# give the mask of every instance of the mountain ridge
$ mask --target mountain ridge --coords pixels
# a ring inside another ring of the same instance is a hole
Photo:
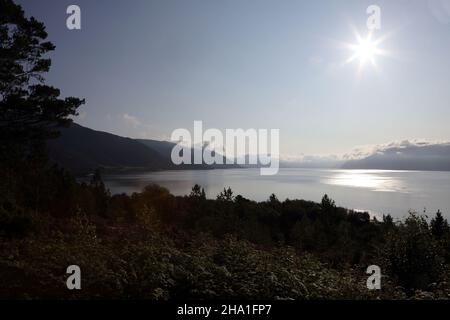
[[[188,164],[174,165],[171,159],[171,151],[176,144],[172,142],[162,141],[147,139],[136,139],[124,137],[110,133],[87,128],[76,123],[72,123],[68,128],[60,128],[60,136],[55,139],[47,141],[47,145],[49,153],[49,157],[52,162],[78,175],[89,173],[98,168],[106,170],[141,170],[156,171],[161,170],[204,169],[202,170],[221,168],[237,168],[237,165],[222,165]]]
[[[61,134],[59,138],[48,141],[50,160],[76,174],[84,174],[99,168],[114,170],[126,169],[135,170],[139,169],[153,171],[163,170],[204,169],[258,167],[258,165],[209,165],[203,164],[191,165],[187,164],[179,165],[172,164],[171,152],[176,143],[149,139],[136,139],[124,137],[110,133],[88,128],[73,122],[68,128],[61,128]],[[347,169],[411,170],[436,171],[450,171],[450,143],[438,144],[415,144],[407,142],[400,145],[386,147],[364,158],[345,161],[341,160],[294,162],[280,161],[280,167]]]

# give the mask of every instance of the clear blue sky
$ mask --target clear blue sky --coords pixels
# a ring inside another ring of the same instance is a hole
[[[350,151],[354,146],[384,143],[396,140],[420,138],[435,140],[450,140],[450,0],[347,1],[227,0],[70,0],[20,0],[26,13],[34,16],[46,24],[50,40],[56,44],[51,74],[47,77],[50,83],[62,89],[63,94],[87,98],[87,103],[82,109],[78,123],[97,129],[133,137],[167,138],[175,128],[192,128],[194,120],[203,120],[206,127],[223,128],[280,128],[281,153],[286,155],[307,154],[336,154]],[[380,5],[382,12],[382,29],[374,34],[375,38],[391,34],[379,47],[392,54],[375,57],[377,68],[365,66],[358,75],[358,63],[343,64],[352,53],[338,43],[356,41],[350,25],[354,25],[363,35],[367,34],[365,10],[371,4]],[[65,28],[66,9],[69,4],[78,4],[82,11],[82,31],[70,31]]]

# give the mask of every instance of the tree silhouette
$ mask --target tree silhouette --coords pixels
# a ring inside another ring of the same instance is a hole
[[[201,186],[197,184],[195,184],[191,191],[190,196],[192,198],[203,200],[207,199],[206,198],[206,196],[204,188],[201,188]]]
[[[0,136],[1,141],[0,148],[1,160],[7,160],[16,161],[18,157],[30,154],[47,139],[56,136],[58,127],[70,124],[70,116],[76,115],[76,110],[84,101],[74,97],[60,98],[60,90],[45,84],[44,74],[50,70],[51,60],[45,57],[47,53],[54,50],[55,46],[50,42],[46,41],[47,37],[44,24],[32,17],[27,19],[22,8],[11,0],[0,0]]]
[[[438,239],[441,239],[446,233],[450,231],[450,228],[448,223],[446,219],[444,218],[443,218],[442,214],[439,210],[431,221],[430,224],[432,234]]]
[[[335,201],[329,198],[329,197],[326,193],[323,197],[321,202],[322,208],[326,210],[329,209],[335,208]]]
[[[279,202],[279,201],[277,197],[274,193],[272,193],[269,198],[269,202],[273,204],[278,204]]]
[[[58,128],[62,126],[68,126],[72,121],[70,117],[77,114],[76,110],[85,101],[74,97],[60,98],[60,90],[56,88],[46,85],[44,76],[50,69],[51,61],[46,55],[56,48],[51,42],[47,41],[47,35],[44,24],[31,17],[27,19],[22,8],[11,0],[0,0],[0,177],[0,203],[14,203],[37,212],[51,198],[60,192],[51,182],[51,177],[55,172],[51,173],[48,165],[45,147],[47,140],[58,136]]]
[[[221,201],[230,202],[234,200],[233,193],[233,192],[229,186],[227,189],[225,187],[224,190],[217,196],[217,200]]]

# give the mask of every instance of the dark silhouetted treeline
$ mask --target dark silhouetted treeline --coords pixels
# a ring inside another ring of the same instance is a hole
[[[139,298],[159,299],[182,298],[311,299],[362,299],[447,298],[450,291],[448,280],[450,256],[450,227],[439,211],[429,224],[423,216],[411,213],[406,220],[394,222],[389,215],[381,221],[371,220],[368,214],[337,207],[327,195],[321,203],[299,200],[279,201],[274,194],[265,202],[254,202],[234,194],[230,188],[226,189],[214,200],[206,199],[204,190],[199,186],[194,186],[190,195],[179,197],[171,195],[168,190],[155,185],[148,186],[142,192],[129,195],[110,195],[97,170],[89,183],[78,184],[74,178],[57,168],[47,168],[31,185],[24,181],[23,187],[27,194],[10,201],[2,197],[0,212],[0,276],[4,284],[0,290],[0,298]],[[72,264],[79,265],[83,271],[83,290],[70,292],[65,285],[65,268]],[[383,274],[381,290],[368,291],[366,268],[370,265],[379,265]],[[36,202],[35,189],[43,196]]]

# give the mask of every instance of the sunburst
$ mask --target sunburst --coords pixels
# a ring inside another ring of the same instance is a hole
[[[369,32],[367,36],[364,38],[355,30],[356,43],[350,44],[345,44],[345,47],[351,51],[351,56],[347,59],[346,63],[351,63],[355,61],[359,61],[359,70],[362,70],[364,66],[370,63],[373,67],[377,67],[376,61],[376,57],[388,55],[387,51],[380,48],[381,43],[385,40],[385,37],[381,37],[375,40],[372,32]]]

